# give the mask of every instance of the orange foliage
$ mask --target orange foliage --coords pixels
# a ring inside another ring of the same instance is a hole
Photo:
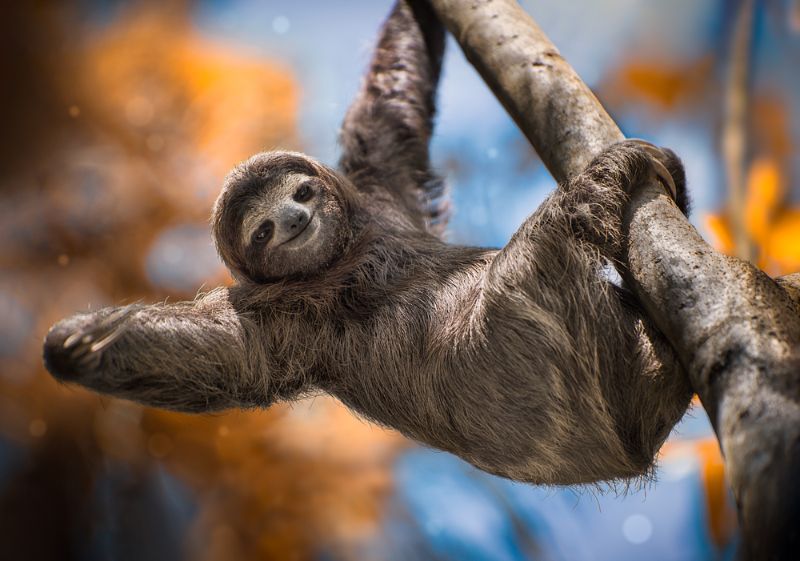
[[[698,95],[708,84],[708,79],[713,63],[712,57],[704,57],[691,64],[677,66],[664,63],[632,61],[620,66],[618,70],[608,77],[603,87],[604,97],[611,103],[630,102],[643,102],[651,104],[664,111],[672,109],[679,103]]]
[[[787,208],[782,211],[775,221],[764,246],[764,266],[766,270],[772,271],[776,274],[786,274],[800,271],[800,208]]]
[[[770,234],[773,216],[779,205],[783,194],[783,187],[781,183],[780,171],[775,160],[762,158],[753,162],[750,167],[747,179],[747,186],[744,213],[745,213],[744,222],[747,233],[752,240],[763,246]]]
[[[338,549],[341,557],[376,530],[383,498],[389,493],[391,459],[403,441],[399,436],[361,421],[328,397],[258,412],[236,412],[213,416],[190,416],[152,410],[56,384],[42,369],[40,342],[49,325],[91,302],[95,307],[138,298],[190,297],[194,294],[168,294],[150,284],[144,264],[153,243],[164,228],[179,223],[207,224],[210,207],[227,168],[250,154],[276,145],[296,149],[295,126],[298,92],[288,70],[209,41],[195,33],[184,14],[148,3],[146,8],[127,13],[88,40],[57,49],[43,41],[38,57],[59,55],[52,67],[69,69],[69,75],[39,75],[56,94],[47,101],[69,118],[40,150],[14,172],[0,175],[0,268],[0,290],[35,319],[29,335],[13,355],[0,355],[0,433],[32,452],[31,466],[9,496],[0,496],[0,521],[4,540],[50,534],[54,558],[66,553],[60,528],[75,526],[92,495],[91,485],[111,460],[145,474],[163,465],[193,490],[200,505],[187,548],[192,559],[308,559],[321,549]],[[211,286],[229,278],[221,266],[208,274]],[[31,489],[50,489],[45,504],[35,503]],[[44,508],[50,516],[38,522]]]
[[[121,132],[135,135],[136,147],[158,154],[165,147],[186,151],[209,165],[202,170],[217,180],[235,163],[251,155],[253,151],[296,142],[293,135],[297,100],[294,84],[286,69],[266,64],[260,59],[208,41],[196,34],[184,18],[144,8],[135,12],[90,41],[85,54],[86,83],[87,91],[103,84],[103,96],[96,96],[94,107]]]
[[[753,109],[751,142],[759,155],[750,162],[747,172],[744,211],[744,230],[757,251],[755,264],[773,277],[800,271],[800,209],[787,203],[788,182],[785,178],[785,167],[792,152],[791,136],[787,126],[789,120],[784,106],[771,96],[763,94],[752,102]],[[715,246],[724,253],[733,254],[735,250],[730,220],[723,214],[705,216],[705,222],[714,238]]]
[[[693,443],[696,452],[700,457],[702,469],[701,473],[703,480],[709,518],[708,524],[711,536],[719,548],[731,541],[737,530],[736,511],[732,508],[730,492],[725,476],[725,467],[717,439],[711,437]]]
[[[200,559],[211,561],[227,559],[280,559],[306,551],[312,545],[343,549],[377,532],[382,497],[391,490],[389,463],[400,442],[400,438],[359,420],[331,398],[318,398],[292,407],[273,408],[264,412],[235,412],[215,417],[192,417],[147,409],[141,423],[149,453],[163,460],[171,470],[198,492],[202,510],[193,535]]]
[[[705,225],[714,237],[714,244],[717,250],[729,255],[734,254],[735,244],[732,236],[731,229],[728,218],[723,215],[707,214],[704,218]]]
[[[800,208],[792,208],[784,203],[785,192],[780,167],[776,159],[769,157],[762,157],[754,160],[748,171],[746,191],[745,214],[745,231],[758,250],[757,265],[771,275],[776,276],[797,272],[800,268]],[[724,216],[709,215],[706,223],[716,239],[717,248],[726,253],[732,253],[734,249],[729,221]]]

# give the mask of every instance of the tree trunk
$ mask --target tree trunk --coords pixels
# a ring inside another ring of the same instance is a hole
[[[667,338],[710,417],[726,459],[727,473],[736,499],[742,531],[743,551],[751,559],[800,559],[800,274],[773,280],[747,262],[719,254],[708,246],[657,184],[643,185],[632,198],[627,222],[629,229],[629,268],[623,274],[655,324]],[[560,181],[581,171],[602,149],[624,137],[586,85],[527,14],[512,0],[430,0],[432,5],[478,71],[536,149],[555,178]],[[663,366],[674,375],[685,374],[667,359]]]

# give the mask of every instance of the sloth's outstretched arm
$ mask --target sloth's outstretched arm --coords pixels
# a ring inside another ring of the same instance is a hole
[[[349,109],[342,127],[340,139],[343,151],[339,167],[361,189],[381,194],[387,191],[400,199],[414,221],[420,224],[437,225],[445,215],[441,207],[442,183],[430,170],[428,146],[432,130],[436,91],[444,46],[444,29],[425,0],[399,0],[384,25],[368,71],[359,93]]]
[[[236,310],[230,290],[218,289],[193,301],[173,304],[133,305],[72,316],[54,325],[45,339],[44,356],[46,368],[61,381],[75,382],[100,392],[133,400],[147,405],[189,412],[211,411],[231,407],[266,405],[274,399],[276,388],[270,386],[265,370],[267,361],[263,343],[254,335],[259,329]]]

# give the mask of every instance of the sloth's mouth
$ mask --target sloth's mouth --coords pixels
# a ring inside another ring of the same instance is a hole
[[[285,246],[296,241],[306,241],[310,236],[316,228],[309,232],[309,235],[303,236],[305,237],[301,240],[298,239],[309,230],[309,228],[314,220],[317,213],[311,214],[311,216],[305,226],[298,232],[295,235],[281,243],[279,247],[281,246]]]

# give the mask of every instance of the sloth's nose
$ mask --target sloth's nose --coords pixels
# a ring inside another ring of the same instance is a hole
[[[298,232],[305,228],[311,218],[308,212],[303,209],[291,209],[287,215],[284,222],[284,227],[289,234],[293,234]]]

